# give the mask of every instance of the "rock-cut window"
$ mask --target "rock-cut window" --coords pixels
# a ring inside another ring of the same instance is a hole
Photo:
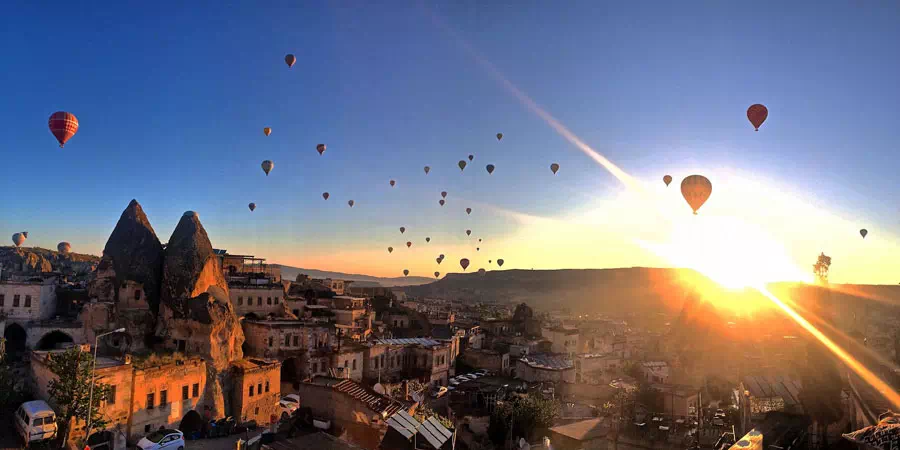
[[[272,299],[271,297],[267,297],[267,305],[272,305]]]
[[[243,305],[243,297],[241,296],[239,296],[237,300],[238,301],[238,305],[241,306]]]
[[[137,302],[137,300],[141,300],[142,292],[140,289],[136,289],[134,292],[134,298]]]

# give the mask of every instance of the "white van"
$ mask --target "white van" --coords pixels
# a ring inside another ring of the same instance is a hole
[[[36,400],[23,403],[17,410],[15,414],[15,425],[20,435],[26,443],[39,441],[56,438],[57,432],[56,414],[47,403],[41,400]]]

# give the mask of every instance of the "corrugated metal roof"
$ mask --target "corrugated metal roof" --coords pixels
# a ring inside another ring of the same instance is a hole
[[[379,339],[375,341],[379,344],[394,345],[421,345],[426,347],[430,347],[434,346],[441,345],[441,343],[435,340],[427,338],[394,338],[392,339]]]
[[[366,388],[351,380],[347,379],[331,386],[335,390],[344,393],[368,405],[371,410],[386,416],[392,415],[402,409],[401,404]]]
[[[422,424],[422,425],[419,429],[419,434],[423,436],[433,448],[440,449],[453,434],[432,416]]]
[[[774,376],[746,376],[744,379],[744,387],[750,392],[751,396],[762,398],[781,397],[784,401],[786,406],[796,405],[800,403],[799,397],[800,385],[799,381],[782,375]]]
[[[558,356],[546,354],[531,354],[519,359],[524,363],[535,368],[555,370],[561,370],[573,368],[572,360],[565,356]]]
[[[401,410],[390,417],[387,421],[388,426],[392,428],[408,439],[412,438],[417,432],[420,425],[418,421],[412,417],[405,411]]]

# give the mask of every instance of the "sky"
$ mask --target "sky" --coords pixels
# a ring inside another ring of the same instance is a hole
[[[99,254],[122,211],[133,197],[141,203],[163,243],[185,210],[197,211],[215,247],[300,267],[390,276],[459,272],[459,258],[471,259],[470,271],[481,267],[538,269],[700,265],[767,278],[803,278],[820,251],[833,256],[832,281],[891,284],[900,281],[891,269],[900,263],[900,210],[893,202],[900,190],[896,182],[900,61],[894,56],[900,37],[900,5],[776,2],[426,2],[282,2],[223,7],[215,2],[41,6],[24,2],[6,6],[0,25],[4,50],[0,68],[0,152],[5,163],[0,183],[0,235],[29,230],[27,245],[51,248],[64,239],[78,252]],[[697,172],[713,181],[713,195],[695,217],[679,194],[679,180]],[[80,130],[62,150],[47,129],[47,117],[61,109],[79,118]],[[637,182],[628,187],[547,122],[548,115]],[[746,119],[748,105],[765,103],[770,117],[757,133]],[[264,158],[276,162],[269,177],[259,167]],[[476,158],[461,173],[456,163],[471,154]],[[298,62],[289,70],[282,58],[295,53]],[[665,173],[676,179],[667,189],[661,180]],[[444,208],[438,205],[441,190],[449,192]],[[329,147],[322,157],[314,149],[319,142]],[[562,167],[556,176],[548,168],[554,161]]]

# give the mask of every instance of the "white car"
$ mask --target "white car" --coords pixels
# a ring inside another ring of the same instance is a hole
[[[183,433],[181,431],[173,429],[163,429],[152,432],[143,438],[137,443],[137,447],[142,450],[184,450],[185,444]]]
[[[453,387],[457,386],[461,383],[454,378],[449,380],[449,384]]]

